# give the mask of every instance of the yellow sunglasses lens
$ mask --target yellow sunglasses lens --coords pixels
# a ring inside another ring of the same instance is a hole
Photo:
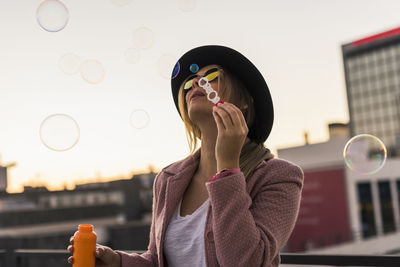
[[[210,82],[214,80],[214,79],[218,77],[219,72],[218,71],[214,71],[216,72],[213,72],[205,76],[208,80]]]
[[[215,71],[205,76],[209,82],[213,81],[214,79],[218,77],[219,73],[218,71],[219,70]],[[187,90],[191,88],[192,87],[193,79],[192,79],[188,81],[184,84],[184,90]]]
[[[184,86],[185,91],[186,90],[191,88],[192,86],[193,79],[192,79],[188,81],[187,81]]]

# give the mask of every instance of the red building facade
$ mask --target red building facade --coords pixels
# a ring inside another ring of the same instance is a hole
[[[345,173],[343,168],[332,168],[332,169],[308,171],[304,171],[305,177],[302,198],[298,219],[293,232],[287,244],[287,248],[289,252],[299,252],[314,248],[323,247],[344,242],[350,240],[351,236],[349,221],[349,212],[347,206],[347,197],[345,179]]]

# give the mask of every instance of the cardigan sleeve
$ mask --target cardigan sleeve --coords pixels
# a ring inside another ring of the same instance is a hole
[[[153,192],[152,217],[152,221],[150,231],[150,238],[149,242],[148,249],[145,253],[141,254],[133,253],[129,254],[123,251],[115,251],[120,255],[121,261],[121,267],[130,267],[134,266],[153,267],[158,266],[158,259],[156,246],[155,229],[155,218],[154,211],[156,206],[157,198],[157,181],[158,175],[154,181]]]
[[[294,227],[297,218],[301,196],[301,192],[303,181],[303,172],[299,167],[286,161],[278,159],[272,159],[255,171],[252,178],[262,181],[261,185],[257,187],[257,192],[251,197],[246,189],[246,181],[242,172],[223,177],[213,182],[205,183],[209,193],[213,216],[212,225],[217,259],[221,266],[270,266],[273,260],[277,258],[281,249],[288,239]]]
[[[240,168],[235,168],[231,169],[225,170],[219,173],[217,173],[208,180],[208,182],[211,182],[223,177],[227,176],[231,174],[238,173],[240,172]]]

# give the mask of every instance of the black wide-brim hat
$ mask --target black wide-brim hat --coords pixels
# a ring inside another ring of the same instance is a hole
[[[248,137],[253,141],[257,143],[263,143],[268,137],[271,131],[273,125],[274,113],[272,100],[269,89],[265,80],[260,72],[253,63],[249,61],[246,57],[237,51],[228,47],[216,45],[207,45],[195,48],[187,52],[179,59],[174,68],[171,81],[172,92],[175,104],[179,114],[178,95],[179,89],[184,80],[190,75],[194,75],[190,68],[196,67],[198,71],[205,66],[214,64],[219,65],[223,68],[229,71],[244,84],[254,101],[255,113],[255,119],[253,124],[248,133]]]

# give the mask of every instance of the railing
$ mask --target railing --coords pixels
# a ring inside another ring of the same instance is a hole
[[[400,266],[400,256],[386,255],[322,255],[314,254],[292,253],[281,253],[281,264],[308,265],[351,266]],[[31,267],[42,266],[40,267],[55,266],[59,267],[68,266],[73,266],[67,263],[67,259],[71,254],[65,250],[49,250],[17,249],[15,250],[0,250],[0,267]],[[132,251],[138,253],[143,253],[143,251]]]

